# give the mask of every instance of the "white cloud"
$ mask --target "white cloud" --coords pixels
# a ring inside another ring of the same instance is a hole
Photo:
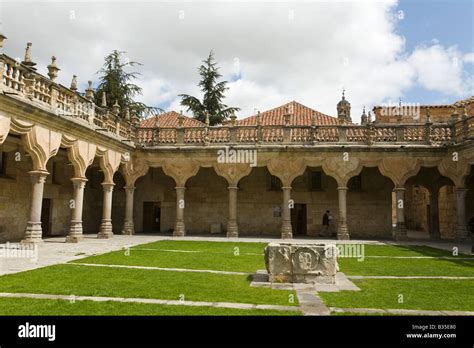
[[[448,94],[460,96],[465,92],[465,87],[463,87],[463,80],[462,76],[463,72],[463,58],[460,52],[454,47],[445,48],[438,44],[428,47],[420,47],[415,49],[413,53],[409,58],[408,61],[415,71],[417,82],[424,88]]]
[[[405,38],[396,33],[397,19],[397,0],[384,1],[250,2],[207,2],[203,1],[181,2],[81,2],[25,3],[7,2],[3,4],[2,31],[8,38],[4,50],[11,56],[23,56],[25,43],[29,41],[33,42],[33,56],[41,72],[45,72],[51,55],[56,55],[61,69],[59,81],[69,86],[72,74],[77,74],[83,89],[89,79],[97,80],[95,73],[101,66],[105,55],[114,49],[127,51],[130,59],[143,62],[139,84],[145,89],[142,100],[153,105],[170,105],[170,109],[180,110],[178,93],[199,94],[197,67],[213,48],[224,77],[229,80],[239,72],[242,79],[230,82],[225,104],[242,107],[239,117],[249,116],[255,109],[264,110],[294,100],[334,116],[343,86],[347,89],[347,98],[351,101],[353,120],[358,121],[363,105],[370,106],[390,99],[395,100],[410,88],[418,86],[444,94],[457,97],[466,92],[469,78],[463,70],[463,64],[473,60],[471,55],[464,56],[454,48],[445,48],[439,43],[417,48],[412,54],[405,51]],[[458,66],[452,65],[453,57],[458,57]]]

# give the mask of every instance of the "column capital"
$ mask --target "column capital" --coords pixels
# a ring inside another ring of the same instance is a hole
[[[455,187],[454,190],[456,193],[465,194],[466,194],[469,189],[464,187]]]
[[[184,186],[176,186],[175,189],[177,190],[181,189],[184,190],[187,188]]]
[[[343,191],[347,191],[348,189],[348,187],[344,186],[339,186],[338,185],[337,190]]]
[[[240,188],[238,186],[234,185],[229,185],[227,189],[230,190],[237,190]]]
[[[125,191],[126,190],[130,190],[133,191],[137,188],[135,186],[131,185],[128,185],[124,186]]]
[[[79,177],[74,177],[70,179],[72,180],[73,186],[81,189],[85,187],[85,185],[88,180],[87,178]]]
[[[293,188],[290,186],[282,186],[282,190],[290,190]]]
[[[393,191],[396,192],[405,192],[406,190],[406,188],[405,187],[397,186],[393,188]]]
[[[116,184],[112,183],[105,182],[101,184],[103,188],[104,191],[113,191],[113,189],[115,185]]]
[[[35,170],[33,171],[29,171],[28,173],[33,184],[34,183],[44,183],[46,179],[46,178],[50,173],[46,171],[40,170]]]

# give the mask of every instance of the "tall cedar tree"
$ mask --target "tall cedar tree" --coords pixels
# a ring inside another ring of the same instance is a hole
[[[234,107],[229,107],[221,102],[225,98],[224,93],[229,87],[226,87],[227,81],[216,82],[222,76],[218,71],[212,50],[211,50],[208,57],[198,69],[201,79],[198,85],[203,93],[203,98],[202,103],[198,98],[184,94],[180,94],[181,99],[181,104],[187,108],[187,111],[192,111],[194,118],[202,122],[205,122],[207,112],[209,115],[210,125],[220,124],[232,114],[232,113],[240,110],[240,108]]]
[[[143,103],[134,100],[135,97],[142,94],[142,89],[132,82],[141,74],[137,72],[129,72],[125,71],[126,68],[141,65],[140,63],[124,59],[123,55],[127,52],[115,50],[105,57],[105,62],[102,68],[96,74],[100,74],[99,83],[95,95],[95,103],[100,106],[102,102],[102,94],[105,90],[106,94],[107,106],[111,107],[117,100],[120,107],[120,117],[125,117],[125,107],[129,107],[130,115],[138,115],[141,119],[164,111],[157,107],[150,107]]]

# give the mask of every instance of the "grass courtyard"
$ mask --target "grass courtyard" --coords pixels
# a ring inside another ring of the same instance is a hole
[[[265,243],[186,241],[165,240],[136,246],[127,249],[82,258],[71,262],[8,275],[0,276],[0,293],[61,295],[64,299],[10,298],[0,297],[0,315],[300,315],[296,292],[287,290],[250,287],[251,275],[260,269],[265,269],[263,254]],[[474,311],[474,257],[466,255],[453,256],[450,252],[420,246],[365,245],[365,258],[361,261],[355,258],[339,258],[340,268],[362,291],[321,292],[317,293],[328,307],[343,308],[365,308]],[[145,301],[154,299],[166,301],[184,301],[178,305],[150,303]],[[90,300],[70,300],[80,296],[108,298],[99,302]],[[206,305],[201,303],[214,303],[232,304],[223,307]],[[399,278],[382,279],[372,278],[379,276],[394,276]],[[238,306],[259,305],[244,310]],[[402,278],[407,277],[435,277],[427,279]],[[129,302],[117,302],[121,298],[129,299]]]

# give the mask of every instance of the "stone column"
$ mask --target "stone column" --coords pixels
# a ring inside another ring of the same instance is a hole
[[[103,189],[103,209],[102,220],[99,233],[97,237],[105,239],[113,237],[112,224],[111,216],[112,204],[112,196],[114,185],[113,183],[102,183]]]
[[[430,190],[430,227],[431,227],[429,232],[430,234],[430,239],[436,240],[440,239],[439,220],[439,190],[438,188],[434,188]]]
[[[87,179],[79,177],[77,178],[72,178],[71,180],[73,184],[74,190],[74,197],[73,199],[74,203],[74,207],[72,210],[72,215],[69,232],[65,242],[76,243],[83,239],[82,215],[83,211],[83,200],[84,190]]]
[[[284,239],[291,239],[292,237],[291,213],[289,205],[291,193],[291,187],[282,187],[283,193],[282,217],[281,238]]]
[[[27,173],[29,174],[32,185],[31,201],[30,202],[29,218],[27,224],[24,237],[21,243],[38,243],[43,242],[42,237],[41,219],[41,215],[43,195],[44,185],[46,178],[49,173],[45,171],[31,171]]]
[[[394,190],[396,198],[396,213],[397,221],[396,226],[393,232],[393,236],[395,240],[407,240],[407,232],[405,224],[405,215],[404,211],[405,203],[405,193],[406,189],[403,187],[395,187]]]
[[[238,237],[238,233],[237,212],[237,193],[238,187],[236,186],[230,186],[228,187],[229,195],[229,216],[227,226],[227,237]]]
[[[468,237],[468,231],[466,225],[466,216],[465,199],[468,189],[459,187],[460,188],[455,188],[456,198],[456,205],[457,219],[456,234],[455,239],[458,241],[465,241]]]
[[[175,186],[176,194],[176,219],[173,234],[173,236],[185,236],[186,232],[185,230],[184,217],[184,213],[185,203],[184,199],[185,187],[183,186],[177,186],[176,188]]]
[[[348,187],[337,187],[338,193],[339,216],[337,235],[337,240],[350,240],[349,232],[347,224],[347,195]]]
[[[124,189],[125,189],[126,199],[125,216],[124,225],[122,230],[122,234],[127,235],[132,235],[135,233],[134,228],[133,213],[134,193],[135,187],[133,186],[125,186]]]

